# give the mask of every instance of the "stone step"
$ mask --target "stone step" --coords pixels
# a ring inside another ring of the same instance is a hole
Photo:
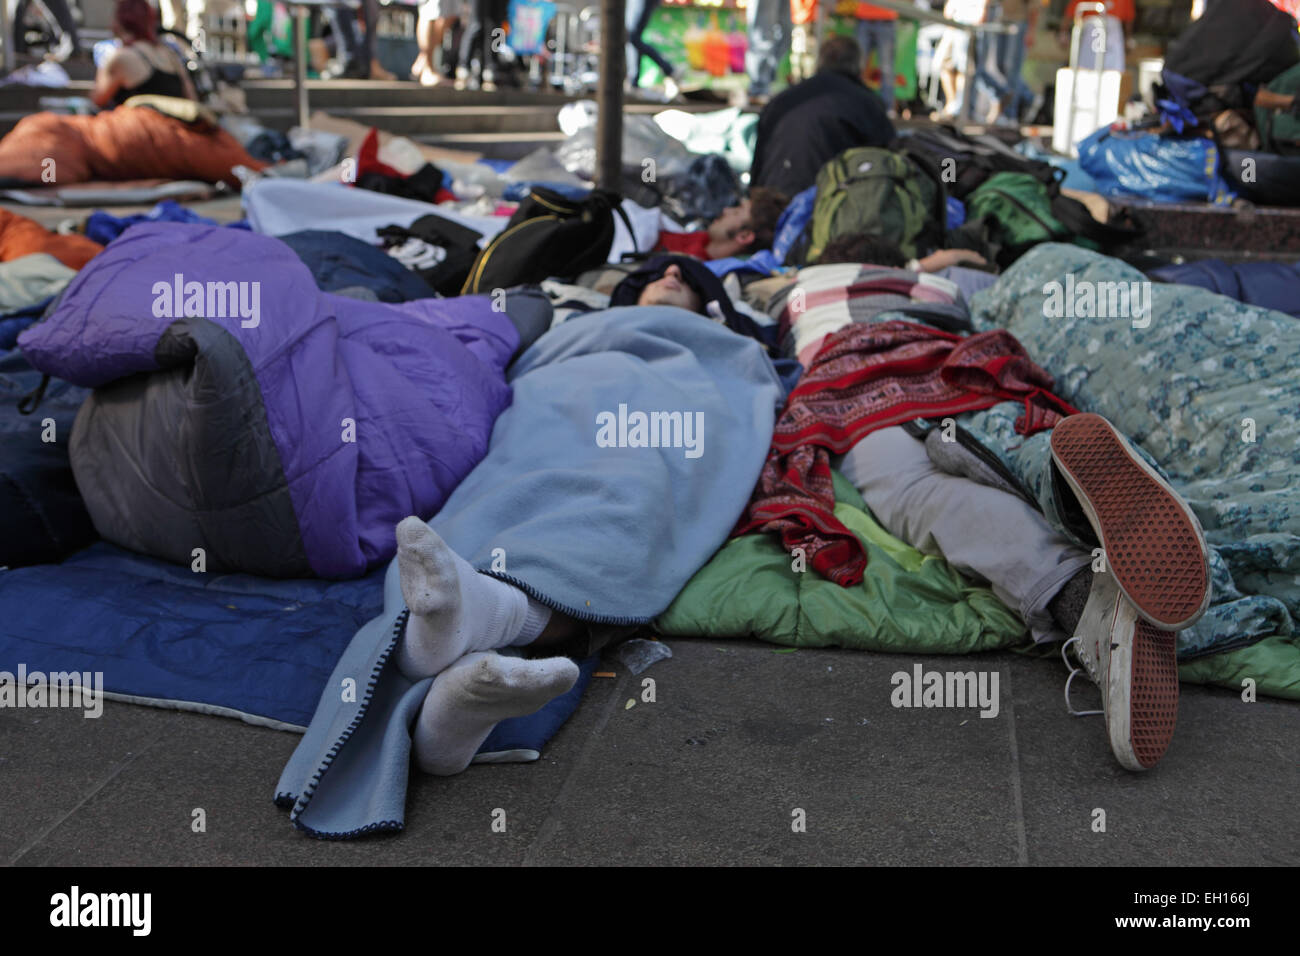
[[[448,87],[425,88],[413,83],[335,80],[306,82],[310,110],[320,110],[398,134],[417,137],[452,134],[473,134],[487,136],[544,133],[558,134],[557,114],[564,105],[579,99],[554,92],[511,89],[490,92],[454,90]],[[285,131],[297,121],[297,102],[291,80],[255,80],[241,84],[250,113],[268,127]],[[89,96],[92,84],[77,82],[60,89],[12,86],[0,88],[0,133],[6,132],[24,116],[38,110],[41,97]],[[665,108],[663,103],[642,100],[626,102],[625,113],[653,114]],[[674,104],[674,108],[697,112],[720,108],[715,104]]]

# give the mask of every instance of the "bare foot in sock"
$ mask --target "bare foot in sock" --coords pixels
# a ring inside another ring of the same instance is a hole
[[[406,676],[414,680],[437,675],[466,653],[525,645],[538,638],[550,617],[550,609],[530,598],[516,587],[477,571],[449,547],[432,529],[415,517],[407,517],[396,528],[401,589],[410,613],[398,655],[398,666]]]
[[[529,660],[489,652],[467,654],[439,674],[428,692],[416,723],[414,741],[416,764],[427,773],[443,776],[459,773],[467,767],[495,725],[502,720],[534,713],[550,700],[570,690],[579,676],[579,669],[573,661],[563,657]]]

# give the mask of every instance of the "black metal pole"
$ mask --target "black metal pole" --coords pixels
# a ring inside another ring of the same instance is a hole
[[[597,184],[602,187],[616,190],[620,188],[622,163],[623,87],[626,73],[625,56],[625,0],[601,0],[600,72],[597,101],[598,105],[597,136]]]

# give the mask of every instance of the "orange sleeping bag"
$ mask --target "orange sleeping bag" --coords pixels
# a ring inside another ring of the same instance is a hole
[[[157,178],[225,183],[238,187],[230,168],[241,164],[258,171],[268,164],[251,157],[233,137],[218,127],[187,124],[148,107],[120,107],[91,116],[76,116],[41,112],[23,118],[0,142],[0,179],[32,184],[65,185],[94,181],[115,181]]]
[[[63,235],[51,232],[33,220],[0,208],[0,262],[6,262],[29,254],[40,253],[50,254],[70,268],[78,270],[102,250],[103,246],[81,235]]]

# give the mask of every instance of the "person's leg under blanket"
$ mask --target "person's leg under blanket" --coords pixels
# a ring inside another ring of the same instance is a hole
[[[956,570],[990,584],[998,599],[1019,613],[1037,641],[1063,639],[1073,633],[1084,603],[1072,593],[1069,607],[1060,607],[1055,618],[1050,605],[1067,584],[1078,577],[1085,584],[1071,588],[1086,597],[1091,581],[1091,556],[1051,528],[1040,513],[1016,495],[941,470],[932,462],[924,444],[901,427],[890,427],[868,434],[845,455],[839,469],[860,492],[873,514],[888,531],[924,553],[943,556]]]
[[[520,713],[571,683],[571,665],[561,661],[497,661],[492,652],[511,646],[532,650],[549,638],[563,638],[565,618],[592,632],[649,622],[726,540],[751,493],[768,451],[782,387],[759,344],[681,309],[637,306],[577,317],[543,335],[509,370],[514,402],[497,420],[488,454],[452,494],[425,534],[404,521],[400,540],[405,554],[391,564],[385,583],[385,612],[358,632],[336,668],[307,733],[281,777],[275,798],[297,826],[318,836],[339,837],[401,827],[413,724],[424,720],[431,744],[421,762],[440,773],[460,765],[468,745],[499,714]],[[437,739],[454,744],[439,753]],[[475,697],[475,708],[456,704]],[[351,699],[339,687],[355,688]]]
[[[397,526],[398,566],[404,600],[410,612],[397,653],[397,667],[410,679],[436,678],[421,710],[414,737],[416,763],[426,772],[444,776],[465,770],[495,725],[503,719],[531,714],[551,699],[568,691],[578,679],[578,666],[566,657],[527,661],[486,652],[538,643],[545,631],[570,622],[561,617],[552,623],[551,609],[509,583],[480,573],[452,550],[438,534],[417,518],[409,517]]]

